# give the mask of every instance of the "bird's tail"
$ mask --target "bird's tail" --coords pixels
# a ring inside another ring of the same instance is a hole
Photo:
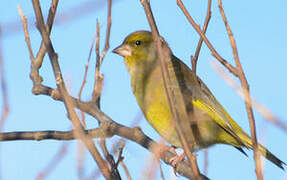
[[[280,168],[284,170],[283,164],[284,165],[286,165],[286,163],[285,163],[278,158],[262,145],[260,143],[259,145],[259,151],[261,152],[262,156],[263,156],[270,161]],[[239,135],[240,139],[242,139],[245,144],[245,146],[252,149],[253,148],[252,143],[252,141],[250,137],[244,133]]]

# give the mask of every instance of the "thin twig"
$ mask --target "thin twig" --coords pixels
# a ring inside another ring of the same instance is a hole
[[[214,63],[211,64],[212,66],[220,76],[221,77],[222,77],[225,82],[234,89],[241,98],[254,107],[256,111],[257,111],[267,120],[277,127],[286,132],[287,132],[287,125],[278,117],[269,109],[263,104],[259,102],[253,97],[251,97],[251,102],[247,101],[247,99],[244,99],[244,95],[243,90],[233,78],[228,74],[224,71],[224,69],[214,62]]]
[[[108,151],[107,147],[106,146],[106,142],[105,138],[101,138],[101,140],[99,142],[101,148],[105,158],[109,164],[111,169],[111,173],[114,179],[117,180],[117,179],[120,180],[121,178],[120,174],[118,170],[118,165],[115,161],[113,157]]]
[[[118,143],[117,147],[118,146],[119,151],[116,151],[118,152],[114,154],[116,154],[118,158],[116,163],[116,167],[117,166],[121,163],[124,158],[122,155],[123,154],[123,150],[125,146],[125,140],[121,139]],[[115,146],[112,146],[112,148],[115,148]]]
[[[152,152],[153,147],[160,147],[162,146],[151,139],[142,132],[140,128],[130,128],[117,123],[111,120],[108,116],[101,112],[96,110],[95,106],[88,104],[82,103],[78,103],[78,107],[79,109],[88,113],[102,122],[101,127],[84,131],[90,138],[112,137],[113,135],[117,135],[135,142]],[[14,132],[0,133],[0,141],[30,140],[36,140],[36,141],[52,139],[57,140],[68,140],[79,139],[73,131],[32,131],[28,132],[22,131],[24,132]],[[177,164],[176,168],[176,172],[188,178],[192,178],[192,172],[189,166],[185,161],[182,161]],[[173,152],[165,151],[160,154],[160,157],[165,163],[170,164],[170,159],[176,155]],[[208,178],[204,176],[204,179],[208,179]]]
[[[87,62],[86,62],[85,66],[85,70],[83,79],[78,95],[79,100],[81,100],[81,96],[86,82],[88,71],[89,66],[92,53],[96,37],[97,36],[93,36],[92,42],[89,53]],[[78,177],[81,178],[83,173],[83,159],[85,156],[86,149],[84,149],[81,143],[78,143],[78,154],[77,152],[78,162],[77,168],[78,172]],[[86,124],[85,117],[85,113],[82,111],[80,111],[81,117],[81,121],[85,129],[87,127]]]
[[[150,155],[148,160],[144,161],[147,162],[144,168],[143,176],[146,177],[143,179],[155,179],[157,171],[158,170],[160,171],[160,175],[163,180],[164,178],[164,176],[161,168],[161,164],[160,159],[161,153],[167,149],[169,150],[171,148],[168,146],[164,145],[164,139],[162,139],[159,141],[157,142],[162,146],[155,146],[151,151],[154,153]]]
[[[6,78],[4,68],[3,58],[2,51],[2,32],[2,28],[0,25],[0,81],[1,85],[0,86],[3,100],[1,117],[0,118],[0,131],[1,131],[8,116],[9,112],[8,95],[6,83]]]
[[[84,173],[84,162],[87,150],[86,149],[84,145],[80,142],[78,142],[77,145],[77,171],[78,179],[83,179]],[[98,167],[97,169],[99,170]]]
[[[103,76],[104,75],[100,74],[101,61],[100,50],[100,26],[97,20],[97,28],[96,43],[96,47],[95,52],[96,50],[96,58],[95,75],[95,80],[94,87],[92,95],[92,100],[91,102],[95,103],[99,108],[100,106],[100,99],[103,83]]]
[[[23,28],[25,36],[25,40],[27,45],[30,58],[31,61],[34,61],[35,58],[34,57],[33,51],[31,45],[29,34],[27,23],[27,20],[22,11],[21,7],[18,5],[17,4],[18,11],[20,15],[21,20],[23,25]]]
[[[196,73],[198,57],[200,52],[203,41],[203,39],[201,36],[200,39],[198,43],[196,51],[194,56],[191,57],[192,69],[193,72]],[[212,0],[208,0],[208,6],[205,20],[203,30],[203,34],[205,34],[207,30],[208,25],[211,18],[211,4]]]
[[[106,54],[109,49],[110,45],[109,44],[110,34],[112,22],[111,14],[112,10],[112,0],[108,0],[108,7],[107,22],[106,34],[105,41],[105,45],[103,50],[102,51],[100,58],[100,65],[101,65]]]
[[[210,50],[213,56],[222,64],[232,73],[236,76],[238,76],[238,71],[234,66],[229,63],[224,59],[222,58],[209,41],[201,30],[200,28],[193,19],[188,12],[181,0],[177,0],[177,3],[179,7],[180,7],[182,11],[193,27],[203,40]]]
[[[149,157],[144,160],[145,164],[142,169],[144,169],[141,171],[143,171],[140,176],[144,178],[142,179],[156,179],[157,172],[159,167],[158,164],[159,161],[158,156],[160,155],[151,154]],[[157,154],[160,152],[155,153]]]
[[[53,0],[50,7],[49,12],[49,13],[46,24],[46,32],[50,35],[54,22],[55,18],[55,16],[58,5],[59,0]],[[36,56],[35,62],[34,63],[37,68],[40,68],[42,65],[44,57],[46,53],[46,48],[44,43],[42,39],[40,47]]]
[[[251,102],[251,98],[249,90],[249,86],[242,67],[239,58],[235,40],[233,36],[233,34],[229,25],[225,14],[222,5],[222,1],[218,0],[219,8],[221,15],[223,20],[230,40],[230,44],[232,48],[233,52],[234,59],[238,70],[238,78],[240,79],[241,85],[244,90],[243,91],[245,102],[246,110],[248,114],[248,118],[250,127],[252,142],[254,152],[255,168],[256,173],[257,177],[258,180],[263,180],[262,169],[260,159],[260,154],[257,141],[256,133],[256,129],[253,111],[252,106],[252,104],[247,102]]]
[[[159,167],[160,175],[161,179],[164,180],[165,180],[164,173],[163,172],[162,165],[159,159],[158,160],[157,158]]]
[[[203,172],[206,176],[207,175],[208,169],[208,163],[209,165],[208,160],[208,149],[204,149],[203,151],[204,155],[204,163]]]
[[[85,70],[83,79],[78,95],[79,100],[81,100],[81,98],[82,92],[86,83],[86,82],[88,71],[89,66],[92,53],[96,37],[95,35],[92,40],[92,42],[89,53],[87,62],[86,62],[85,66]],[[86,125],[84,112],[81,111],[81,122],[82,122],[84,127],[86,128]]]
[[[43,59],[46,52],[46,49],[44,44],[42,40],[41,45],[36,57],[35,59],[34,57],[31,46],[29,33],[28,29],[27,20],[23,14],[21,10],[20,6],[18,6],[20,16],[21,16],[22,23],[24,31],[25,38],[27,47],[28,47],[31,63],[31,68],[30,77],[33,83],[33,88],[32,90],[33,94],[37,95],[45,89],[48,90],[46,87],[41,84],[43,80],[39,73],[39,70],[42,65]],[[52,28],[53,23],[55,16],[56,11],[58,4],[58,0],[53,0],[50,7],[46,28],[47,32],[50,33]],[[46,92],[46,94],[48,93],[50,92]]]
[[[91,102],[96,104],[100,110],[100,104],[101,94],[103,86],[103,80],[104,76],[100,72],[101,65],[104,59],[106,53],[109,48],[109,44],[111,25],[111,20],[112,22],[111,16],[112,0],[109,0],[108,3],[107,24],[107,28],[105,40],[105,46],[103,50],[101,56],[99,51],[100,47],[100,26],[98,22],[97,21],[97,26],[96,47],[96,60],[95,77],[95,81],[94,90],[92,96],[92,100]],[[110,166],[111,172],[110,172],[113,178],[116,179],[121,179],[118,169],[118,167],[115,163],[113,156],[108,152],[106,145],[106,140],[107,139],[103,138],[100,141],[100,146],[104,154],[105,158],[109,164]]]
[[[136,142],[145,148],[151,150],[153,146],[157,144],[144,134],[142,132],[139,128],[129,128],[120,124],[116,123],[99,109],[96,105],[89,102],[84,102],[80,101],[76,98],[70,97],[73,104],[79,109],[90,115],[99,121],[102,125],[106,122],[108,122],[110,128],[106,129],[107,134],[102,137],[107,137],[111,136],[111,133],[115,133],[120,136],[131,140]],[[55,100],[63,102],[64,98],[62,94],[60,93],[59,89],[55,89],[41,84],[40,82],[37,86],[34,84],[33,94],[38,95],[44,95],[49,96]],[[58,139],[60,140],[75,139],[74,132],[70,132],[62,134],[54,133],[50,131],[46,135],[41,136],[41,132],[35,132],[35,137],[29,139],[35,140],[39,140],[43,139],[43,136],[49,139]],[[186,162],[179,162],[175,170],[180,174],[186,177],[190,178],[192,177],[192,173],[189,166]],[[19,133],[10,133],[6,134],[0,134],[0,140],[7,140],[25,139],[26,135],[29,135],[25,133],[21,135],[25,135],[24,136],[20,136]],[[165,163],[170,164],[170,159],[176,155],[172,153],[167,151],[161,154],[161,158]],[[98,129],[99,137],[103,136],[103,131]],[[39,74],[33,75],[35,79],[36,78],[41,79]],[[51,134],[55,135],[57,137],[51,136]]]
[[[149,1],[145,0],[140,0],[144,8],[149,24],[151,28],[153,37],[155,41],[158,54],[160,61],[160,65],[164,84],[165,92],[167,96],[169,106],[173,119],[175,129],[180,139],[182,145],[190,163],[191,168],[193,173],[193,179],[201,179],[201,177],[197,164],[195,157],[192,153],[191,149],[192,144],[188,142],[186,136],[193,136],[191,129],[187,125],[189,122],[189,118],[187,114],[186,107],[182,94],[181,89],[178,83],[171,86],[171,77],[176,77],[175,71],[172,65],[168,69],[168,63],[172,64],[171,59],[171,51],[167,45],[162,46],[164,40],[160,39],[159,33],[150,7]]]
[[[36,179],[38,180],[42,180],[46,178],[57,166],[65,156],[67,154],[68,146],[70,144],[66,143],[63,143],[61,147],[60,147],[58,151],[52,159],[44,169],[37,175]]]
[[[123,140],[121,140],[117,143],[115,143],[112,147],[112,148],[114,152],[118,157],[118,161],[120,165],[121,165],[124,170],[128,180],[131,180],[131,176],[128,169],[126,165],[123,161],[123,157],[122,156],[123,150],[125,146],[125,140],[121,139]],[[118,149],[120,150],[117,150]]]
[[[71,99],[68,93],[63,79],[61,73],[60,67],[58,61],[58,57],[54,50],[54,49],[49,36],[45,29],[43,17],[39,2],[38,0],[33,0],[33,6],[37,21],[37,26],[40,32],[47,50],[51,64],[52,64],[54,74],[56,81],[57,86],[59,90],[63,97],[64,103],[69,116],[76,130],[75,133],[78,137],[80,137],[89,150],[93,157],[97,163],[103,174],[107,179],[111,179],[112,178],[108,167],[106,162],[103,160],[95,146],[92,140],[86,136],[85,136],[83,128],[80,122],[74,109],[74,104],[71,103]]]
[[[92,98],[92,102],[98,104],[99,107],[100,105],[100,95],[102,90],[103,84],[103,78],[104,78],[103,74],[100,74],[100,68],[106,54],[109,49],[110,46],[109,45],[110,34],[112,22],[111,14],[112,8],[112,0],[108,0],[108,4],[107,23],[106,34],[105,41],[105,45],[103,50],[102,51],[101,56],[99,51],[100,41],[100,29],[98,21],[97,24],[97,30],[96,49],[96,59],[95,78],[95,83]]]

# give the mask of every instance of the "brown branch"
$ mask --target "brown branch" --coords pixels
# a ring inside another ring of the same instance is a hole
[[[99,51],[100,31],[99,24],[97,21],[97,31],[96,50],[96,59],[95,78],[95,85],[93,93],[92,101],[97,104],[100,105],[99,103],[100,99],[100,95],[102,90],[103,79],[103,75],[101,74],[100,73],[100,68],[106,54],[109,48],[109,43],[111,27],[111,23],[112,21],[111,16],[112,0],[109,0],[108,5],[107,21],[107,25],[105,41],[105,45],[103,50],[102,51],[101,56]]]
[[[200,39],[198,43],[196,51],[194,56],[191,57],[192,69],[193,72],[196,73],[198,57],[200,52],[203,41],[203,39],[201,36]],[[211,17],[211,4],[212,0],[208,0],[208,6],[205,20],[203,30],[203,34],[205,34],[207,30],[208,25]]]
[[[17,4],[18,11],[20,15],[21,20],[23,25],[24,35],[25,33],[25,39],[27,46],[31,62],[32,61],[34,61],[35,60],[31,44],[29,34],[27,22],[27,20],[22,11],[21,7],[18,5]]]
[[[208,169],[208,163],[209,165],[208,160],[208,149],[204,149],[203,151],[204,155],[204,163],[203,172],[206,176],[207,175]]]
[[[96,59],[95,78],[95,83],[92,98],[92,102],[97,103],[99,107],[100,105],[100,95],[102,90],[103,84],[103,74],[100,74],[100,68],[106,54],[110,46],[109,45],[110,34],[112,21],[111,15],[112,5],[112,0],[108,0],[108,4],[107,23],[106,34],[105,41],[105,45],[103,50],[102,51],[101,56],[99,51],[100,39],[100,29],[98,21],[97,24],[97,30],[96,49]]]
[[[94,159],[97,163],[103,174],[107,179],[112,179],[109,168],[108,169],[107,163],[103,160],[95,146],[92,140],[86,136],[85,136],[83,128],[80,122],[74,109],[74,104],[71,103],[71,100],[66,88],[64,81],[62,77],[60,67],[58,61],[58,57],[54,50],[54,49],[49,36],[44,25],[44,22],[42,13],[39,2],[38,0],[32,0],[35,14],[37,21],[37,26],[40,32],[46,48],[49,56],[50,61],[52,65],[54,74],[56,81],[57,86],[59,90],[63,97],[63,101],[64,103],[70,119],[72,120],[72,123],[76,130],[75,135],[79,137],[87,147]]]
[[[93,47],[94,47],[95,39],[96,39],[94,35],[92,42],[89,53],[87,62],[86,62],[85,66],[85,70],[83,80],[81,85],[80,88],[78,95],[79,100],[81,100],[81,98],[82,92],[86,83],[87,76],[88,72],[89,65],[92,53]],[[82,122],[84,127],[86,128],[86,125],[84,112],[81,111],[81,122]]]
[[[72,99],[72,103],[79,109],[90,115],[96,119],[101,122],[101,128],[88,130],[88,135],[94,138],[99,137],[110,137],[114,134],[125,138],[135,142],[152,152],[152,147],[157,146],[162,146],[155,142],[147,136],[138,128],[130,128],[119,124],[115,122],[100,110],[99,111],[98,107],[90,102],[82,102],[75,98],[71,97]],[[32,135],[25,132],[19,134],[14,132],[8,133],[0,133],[0,141],[23,140],[42,140],[46,139],[65,140],[70,140],[75,139],[74,133],[71,131],[37,131]],[[40,90],[41,90],[40,94],[47,95],[51,97],[55,100],[63,102],[61,94],[58,94],[58,89],[53,89],[49,87],[43,86]],[[185,161],[177,163],[176,172],[186,177],[191,178],[192,176],[192,172],[188,164]],[[167,164],[171,165],[170,161],[176,154],[166,151],[161,154],[161,159]],[[208,179],[208,178],[204,176],[204,179]]]
[[[101,65],[106,54],[109,49],[110,45],[109,44],[110,34],[112,22],[111,14],[112,6],[112,0],[108,0],[108,7],[107,22],[106,34],[105,41],[105,45],[103,50],[102,51],[100,58],[100,65]]]
[[[78,179],[83,179],[84,175],[84,160],[86,153],[86,149],[82,143],[77,143],[77,173]],[[97,170],[99,170],[98,167]]]
[[[56,12],[58,5],[59,0],[53,0],[50,7],[46,25],[46,32],[50,35],[54,22]],[[46,53],[46,48],[44,43],[42,39],[40,47],[36,56],[35,62],[34,63],[36,66],[36,68],[40,68],[42,65],[43,60]]]
[[[266,106],[259,102],[253,97],[251,97],[251,102],[250,102],[246,99],[245,99],[243,91],[244,91],[237,83],[233,78],[224,71],[222,67],[215,63],[211,63],[212,66],[216,71],[223,79],[228,85],[234,89],[241,98],[254,107],[256,111],[257,111],[267,120],[279,128],[284,131],[287,131],[287,125],[278,117],[269,109]]]
[[[125,139],[124,141],[123,139],[119,141],[115,146],[115,143],[112,147],[113,152],[118,156],[118,160],[116,164],[120,164],[124,170],[128,180],[131,180],[132,179],[128,169],[126,165],[123,161],[124,158],[122,156],[123,150],[125,146]]]
[[[92,102],[96,104],[97,104],[98,107],[100,107],[100,99],[103,83],[103,75],[100,74],[101,61],[100,50],[100,26],[97,20],[97,27],[96,44],[96,50],[95,48],[96,54],[96,58],[95,75],[95,79],[94,88],[92,96]]]
[[[31,46],[29,33],[28,29],[27,20],[23,14],[21,9],[19,5],[18,7],[19,13],[21,18],[25,36],[25,38],[29,53],[31,62],[31,68],[30,77],[33,82],[33,94],[37,95],[38,93],[43,91],[43,89],[47,89],[41,84],[43,80],[39,73],[39,70],[42,64],[44,56],[46,52],[46,49],[43,41],[41,42],[41,46],[37,54],[36,58],[34,58],[34,57]],[[51,6],[50,8],[47,22],[46,27],[47,32],[50,34],[55,16],[56,11],[58,3],[58,0],[54,0],[53,2],[52,0]]]
[[[96,38],[96,36],[94,36],[92,40],[92,42],[89,53],[87,62],[86,62],[85,66],[85,70],[83,80],[81,85],[80,88],[78,95],[79,100],[81,100],[82,93],[86,82],[88,71],[89,66],[92,53],[94,45]],[[81,146],[83,145],[79,143],[78,146],[78,154],[77,152],[78,160],[78,166],[77,164],[78,175],[79,179],[81,179],[83,172],[83,159],[85,155],[86,149],[85,149]],[[81,121],[83,125],[84,128],[86,128],[85,113],[82,111],[80,111],[81,117]]]
[[[114,135],[117,135],[121,137],[126,138],[137,143],[143,147],[151,151],[152,147],[160,147],[161,145],[157,143],[144,134],[138,127],[132,128],[126,127],[113,121],[101,111],[98,111],[94,117],[100,119],[102,123],[101,127],[89,130],[85,130],[85,133],[92,138],[111,137]],[[28,140],[38,140],[36,141],[49,139],[58,140],[68,140],[79,139],[73,131],[35,131],[33,132],[18,132],[0,133],[0,141]],[[186,177],[191,178],[192,176],[192,172],[187,162],[185,161],[177,163],[176,172]],[[164,151],[161,155],[161,159],[166,163],[171,165],[169,160],[175,156],[174,152]],[[86,109],[85,103],[81,102],[83,103],[78,103],[79,107],[82,111],[93,112]],[[209,179],[203,175],[205,179]],[[97,111],[94,107],[93,110]]]
[[[103,113],[96,105],[89,102],[82,102],[75,98],[69,96],[69,106],[70,104],[74,105],[81,110],[89,114],[95,118],[100,122],[101,122],[101,126],[100,130],[94,131],[100,133],[99,136],[108,137],[112,134],[116,134],[120,136],[131,140],[136,142],[147,149],[153,146],[158,145],[148,137],[141,132],[139,128],[129,128],[116,123]],[[41,84],[41,78],[39,74],[34,74],[33,75],[31,71],[32,80],[37,77],[40,81],[34,81],[33,93],[36,95],[46,95],[51,97],[55,100],[64,102],[65,99],[67,99],[61,91],[60,89],[55,89]],[[32,138],[35,139],[40,140],[45,138],[49,139],[53,139],[53,138],[61,140],[67,139],[66,140],[75,138],[75,132],[69,132],[62,134],[58,132],[51,132],[50,130],[46,136],[40,132],[35,132],[36,136]],[[187,163],[185,162],[180,162],[177,164],[176,171],[180,174],[190,178],[192,177],[192,173]],[[162,153],[161,158],[165,163],[170,164],[170,159],[176,155],[170,152],[166,151],[167,152]],[[23,137],[27,136],[27,133],[24,133],[24,136],[20,136],[16,133],[16,137]],[[108,128],[102,128],[103,125],[109,123]],[[10,136],[11,139],[11,133],[5,135],[6,138]],[[3,134],[0,134],[0,139],[4,137]],[[47,38],[43,37],[45,44],[47,39]],[[57,79],[58,84],[61,79]],[[76,138],[81,138],[83,137],[76,136]],[[49,37],[48,39],[48,46],[49,44]],[[53,136],[50,135],[53,134]]]
[[[162,168],[162,164],[161,164],[159,159],[157,160],[160,162],[158,162],[160,174],[161,179],[164,180],[165,180],[164,173]]]
[[[67,153],[68,146],[69,144],[67,143],[63,143],[61,147],[60,147],[58,151],[52,159],[44,169],[37,175],[36,180],[42,180],[46,178],[51,172],[51,171],[55,169],[59,163]]]
[[[238,70],[227,61],[223,58],[222,58],[209,41],[201,30],[200,28],[193,19],[188,12],[181,0],[177,0],[177,3],[179,7],[180,7],[182,11],[193,27],[203,40],[210,50],[213,56],[222,64],[232,73],[236,76],[238,76]]]
[[[99,109],[100,109],[100,104],[101,94],[103,86],[103,80],[104,76],[100,72],[101,65],[104,59],[105,55],[109,48],[109,44],[111,25],[111,16],[112,0],[109,0],[108,2],[107,25],[105,41],[105,46],[100,56],[99,48],[100,46],[100,29],[98,21],[97,23],[97,27],[96,48],[96,59],[95,78],[95,82],[94,89],[91,102],[96,104]],[[100,141],[100,146],[104,154],[105,158],[109,164],[110,165],[111,173],[114,179],[121,179],[121,177],[118,170],[118,166],[115,162],[113,157],[108,151],[106,145],[106,141],[103,137]]]
[[[200,174],[195,157],[192,153],[191,148],[192,150],[192,143],[187,142],[187,136],[193,136],[191,129],[186,125],[190,122],[187,114],[186,107],[182,94],[179,84],[173,84],[171,87],[171,77],[176,77],[175,71],[171,65],[172,68],[168,68],[168,63],[172,65],[171,58],[171,51],[167,45],[162,45],[164,40],[161,39],[153,16],[149,2],[145,0],[140,0],[143,6],[150,26],[152,31],[152,35],[155,41],[158,54],[160,60],[160,64],[164,85],[165,91],[167,96],[169,107],[171,111],[173,119],[176,132],[180,139],[182,145],[190,163],[191,168],[193,173],[192,175],[193,179],[201,179],[202,177]]]
[[[6,79],[5,75],[3,59],[2,50],[2,28],[0,25],[0,81],[1,85],[0,85],[3,101],[3,106],[1,115],[0,120],[0,131],[1,131],[3,127],[9,113],[8,95],[7,90],[6,83]]]
[[[230,44],[232,48],[233,52],[234,59],[238,70],[238,77],[240,80],[243,91],[245,102],[246,110],[248,114],[249,123],[250,127],[252,141],[254,153],[255,167],[256,174],[258,180],[263,180],[262,169],[260,159],[260,154],[257,141],[256,133],[256,129],[253,111],[252,106],[252,104],[247,102],[251,102],[251,98],[249,90],[249,85],[246,78],[242,67],[239,58],[235,40],[233,36],[233,34],[229,25],[223,9],[221,0],[218,0],[219,5],[219,9],[223,20],[230,40]]]
[[[111,173],[114,179],[116,180],[120,180],[121,178],[120,174],[118,170],[118,163],[116,163],[113,157],[108,151],[107,147],[106,146],[106,142],[105,138],[101,138],[100,142],[99,143],[103,153],[105,157],[105,158],[109,164],[111,168]]]

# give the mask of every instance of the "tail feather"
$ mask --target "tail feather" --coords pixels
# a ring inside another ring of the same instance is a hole
[[[286,163],[285,163],[278,158],[264,147],[261,145],[259,145],[259,150],[264,157],[276,165],[283,170],[284,170],[284,166],[286,166]]]
[[[240,147],[238,147],[234,146],[234,147],[246,156],[248,157],[247,153]]]
[[[283,170],[284,170],[284,166],[286,166],[286,163],[285,163],[278,158],[263,146],[260,143],[259,146],[259,151],[261,152],[262,156],[263,156],[270,161]],[[252,145],[252,141],[251,139],[248,135],[244,134],[240,134],[239,136],[245,144],[245,145],[247,148],[251,148],[251,150],[253,146]]]

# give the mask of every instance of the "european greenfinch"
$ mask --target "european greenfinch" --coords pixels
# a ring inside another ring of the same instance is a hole
[[[127,69],[130,75],[132,90],[141,109],[145,117],[152,127],[168,142],[174,146],[178,147],[182,147],[181,142],[174,127],[171,110],[168,101],[165,89],[160,65],[160,61],[158,56],[155,42],[150,31],[137,31],[127,36],[121,45],[113,50],[114,53],[124,57],[124,61]],[[190,125],[193,135],[187,136],[187,141],[192,144],[192,151],[196,151],[200,149],[209,147],[215,144],[225,144],[233,146],[245,154],[242,148],[252,148],[252,141],[249,135],[243,131],[239,125],[233,120],[223,107],[216,99],[205,84],[191,69],[175,56],[171,52],[171,60],[167,66],[173,66],[176,77],[171,77],[171,83],[178,83],[182,90],[182,94],[188,114],[190,108],[187,107],[192,107],[193,116],[190,116]],[[263,156],[282,169],[284,163],[264,147],[259,144],[259,150]],[[162,46],[168,46],[166,42],[162,40]]]

